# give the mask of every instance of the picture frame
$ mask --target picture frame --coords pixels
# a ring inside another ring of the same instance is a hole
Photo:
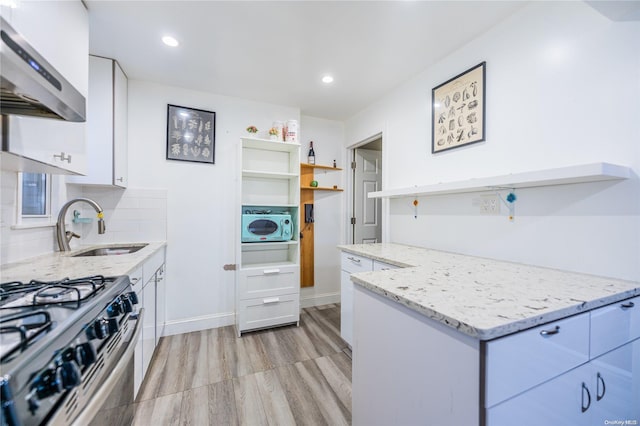
[[[432,89],[432,154],[484,141],[485,137],[485,111],[486,61],[481,63],[463,72]]]
[[[172,160],[215,164],[215,112],[200,109],[168,104],[167,109],[167,135],[166,160]]]

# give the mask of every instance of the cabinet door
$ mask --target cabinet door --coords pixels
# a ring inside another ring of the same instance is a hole
[[[591,388],[588,382],[589,372],[589,366],[585,365],[577,368],[497,405],[487,410],[487,426],[517,425],[522,426],[561,425],[589,425],[589,407],[595,399],[595,390]]]
[[[155,339],[156,345],[158,344],[159,340],[164,334],[166,319],[166,299],[165,264],[156,272],[156,316]]]
[[[353,289],[354,284],[350,279],[350,273],[343,270],[341,273],[341,318],[340,331],[342,339],[346,341],[351,346],[353,346]]]
[[[640,338],[634,341],[605,354],[591,361],[591,384],[593,390],[591,411],[592,419],[591,424],[598,425],[604,425],[606,420],[633,420],[640,421]]]
[[[113,97],[114,101],[113,128],[113,155],[114,159],[113,168],[113,184],[117,186],[125,188],[128,184],[128,138],[127,134],[128,130],[128,81],[123,71],[120,67],[118,63],[114,60],[114,73],[113,77],[114,85]]]
[[[591,327],[590,354],[591,358],[595,358],[602,354],[633,340],[640,337],[640,297],[636,297],[631,299],[625,300],[591,311]]]
[[[155,339],[156,315],[156,286],[155,284],[156,278],[153,274],[150,279],[145,283],[143,290],[143,302],[145,310],[143,321],[143,346],[142,350],[143,362],[143,376],[145,375],[154,352],[156,340]]]

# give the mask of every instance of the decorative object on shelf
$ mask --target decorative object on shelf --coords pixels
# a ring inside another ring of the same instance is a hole
[[[268,134],[269,132],[270,138],[271,140],[278,141],[279,139],[278,129],[274,127],[272,127],[271,129],[270,127]]]
[[[298,142],[298,124],[297,120],[288,120],[286,123],[286,133],[285,141],[288,142]]]
[[[167,151],[166,158],[169,160],[175,160],[215,164],[215,112],[168,104],[167,115]]]
[[[280,141],[284,141],[285,140],[284,136],[284,125],[282,121],[274,121],[272,124],[272,128],[275,128],[277,132],[276,135],[277,135],[276,140]]]
[[[485,74],[486,62],[482,62],[432,89],[432,153],[436,153],[485,140]]]
[[[252,125],[246,128],[247,133],[256,134],[258,131],[257,127],[256,127]]]
[[[315,152],[313,146],[313,141],[310,141],[309,145],[308,158],[308,164],[316,165],[315,164]]]
[[[333,163],[333,168],[337,168],[336,160],[334,158]]]
[[[312,180],[310,183],[310,186],[313,187],[318,187],[318,182],[316,180]]]
[[[418,207],[419,203],[418,199],[414,199],[413,203],[414,209],[414,218],[417,219],[418,211]]]

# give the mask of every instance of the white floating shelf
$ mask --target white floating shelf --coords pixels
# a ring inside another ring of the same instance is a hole
[[[250,138],[242,138],[243,147],[248,148],[252,148],[265,150],[280,151],[294,151],[300,147],[300,143],[288,142],[283,142],[270,140],[266,139]]]
[[[593,163],[566,167],[517,173],[505,175],[470,179],[461,181],[449,182],[372,192],[368,194],[368,198],[399,198],[411,196],[438,195],[495,190],[497,188],[526,188],[603,181],[628,179],[632,174],[629,167],[607,163]]]
[[[242,173],[243,177],[263,178],[272,179],[288,179],[297,177],[300,175],[297,173],[271,172],[254,170],[253,170],[243,170]]]

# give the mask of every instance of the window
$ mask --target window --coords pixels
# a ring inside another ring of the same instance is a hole
[[[34,226],[41,226],[51,224],[51,210],[52,180],[51,175],[40,173],[18,173],[18,193],[16,223],[17,225]]]

